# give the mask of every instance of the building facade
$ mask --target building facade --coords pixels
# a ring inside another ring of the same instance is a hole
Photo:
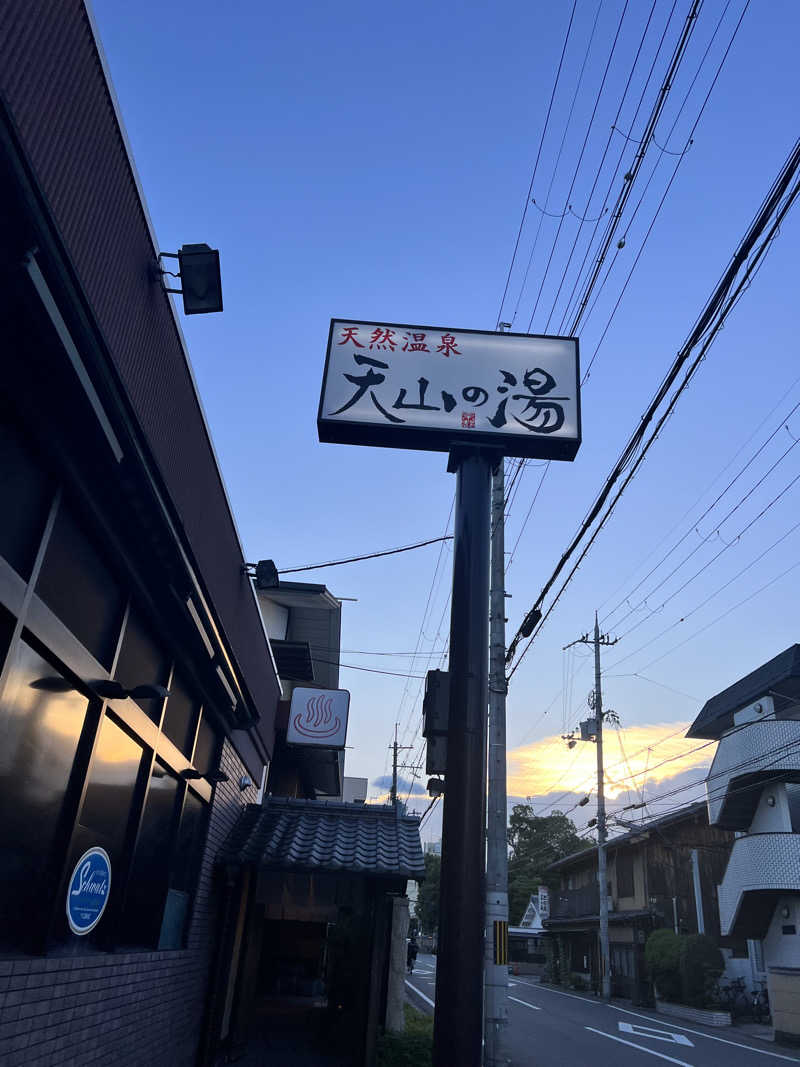
[[[0,7],[0,322],[0,809],[0,1061],[6,1066],[93,1062],[194,1064],[206,1054],[209,978],[218,948],[221,889],[215,856],[247,804],[257,799],[274,746],[274,721],[281,690],[173,307],[157,273],[158,253],[90,14],[79,0],[11,0]]]
[[[719,740],[707,784],[709,820],[715,826],[737,832],[730,858],[719,886],[719,917],[722,934],[749,941],[756,968],[767,982],[776,1040],[800,1046],[800,645],[794,645],[706,702],[687,736]]]
[[[709,825],[705,805],[700,802],[663,817],[645,821],[626,833],[609,840],[607,848],[609,938],[612,994],[643,1002],[649,997],[643,947],[651,930],[667,927],[679,933],[704,933],[721,940],[715,894],[733,842],[734,833]],[[597,848],[576,853],[550,865],[548,871],[560,875],[561,887],[550,894],[550,914],[543,924],[555,938],[557,965],[561,981],[596,989],[599,981],[599,897]],[[746,953],[746,945],[726,948],[727,956]]]

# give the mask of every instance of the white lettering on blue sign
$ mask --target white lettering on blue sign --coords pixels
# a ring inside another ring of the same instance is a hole
[[[72,932],[80,936],[87,934],[96,926],[102,916],[109,898],[111,879],[110,857],[101,847],[93,847],[82,855],[73,870],[68,887],[66,902],[66,912],[69,925]]]

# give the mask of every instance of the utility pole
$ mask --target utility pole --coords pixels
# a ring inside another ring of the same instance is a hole
[[[437,960],[433,1052],[433,1067],[480,1067],[482,1060],[485,903],[486,751],[488,691],[490,505],[492,470],[502,456],[477,449],[451,452],[448,470],[457,474],[449,669],[449,712],[442,838],[439,945]]]
[[[392,783],[390,793],[390,802],[393,807],[397,807],[397,791],[398,769],[398,751],[412,748],[412,746],[400,746],[398,743],[398,725],[396,722],[395,727],[395,735],[393,744],[389,746],[393,749]]]
[[[614,711],[603,713],[600,653],[601,645],[611,646],[617,643],[618,638],[612,639],[600,634],[598,619],[596,612],[593,640],[585,634],[565,648],[578,643],[594,645],[595,687],[589,702],[595,717],[581,723],[581,740],[595,740],[597,748],[597,808],[598,860],[600,970],[601,994],[604,1000],[610,1000],[610,960],[608,926],[608,900],[606,850],[607,833],[604,790],[603,739],[603,723],[605,718],[618,721]]]
[[[506,748],[505,604],[504,516],[505,500],[504,468],[501,460],[493,472],[491,518],[489,710],[488,789],[487,818],[486,939],[484,1013],[484,1067],[505,1067],[509,1059],[503,1048],[503,1033],[508,1021],[507,991],[508,987],[508,870]]]

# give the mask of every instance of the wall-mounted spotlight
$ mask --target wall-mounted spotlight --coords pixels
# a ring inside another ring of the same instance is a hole
[[[445,791],[445,785],[441,778],[430,778],[427,784],[427,790],[429,795],[434,798],[443,795]]]
[[[243,792],[254,785],[253,781],[248,774],[242,774],[240,778],[238,783],[240,790]]]
[[[179,272],[167,271],[159,266],[158,270],[162,281],[166,275],[179,278],[182,285],[182,289],[174,289],[164,286],[166,292],[182,294],[185,314],[221,312],[223,308],[221,284],[219,252],[204,243],[183,245],[178,253],[159,253],[159,259],[165,257],[179,259]]]

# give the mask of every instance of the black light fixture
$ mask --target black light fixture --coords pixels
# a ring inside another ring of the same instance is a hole
[[[445,790],[445,785],[442,779],[438,778],[430,778],[427,784],[427,790],[429,795],[434,798],[438,797],[444,794]]]
[[[166,275],[181,278],[182,289],[165,288],[166,292],[182,294],[184,313],[188,315],[204,313],[222,312],[223,308],[219,252],[204,243],[183,245],[177,253],[160,253],[159,257],[177,258],[179,262],[179,271],[175,273],[159,267],[159,273],[162,278]]]

